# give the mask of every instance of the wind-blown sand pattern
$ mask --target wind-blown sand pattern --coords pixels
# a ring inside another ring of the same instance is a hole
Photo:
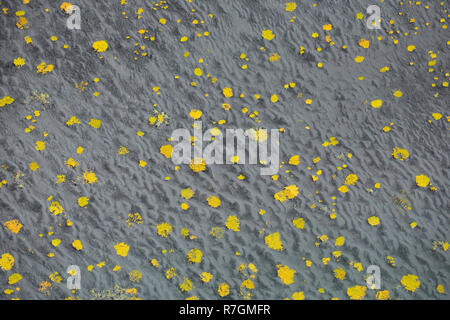
[[[81,16],[81,30],[67,29],[67,4],[55,1],[0,1],[0,295],[1,299],[335,299],[449,299],[450,283],[449,237],[450,126],[448,1],[271,1],[191,0],[187,1],[77,0]],[[170,136],[177,127],[191,130],[194,119],[202,121],[204,129],[263,128],[280,130],[280,170],[275,176],[260,176],[261,165],[176,165],[171,161]],[[366,8],[373,3],[381,8],[381,29],[368,30]],[[67,268],[73,264],[80,267],[81,290],[67,289]],[[372,265],[380,266],[381,288],[366,288],[367,269]]]

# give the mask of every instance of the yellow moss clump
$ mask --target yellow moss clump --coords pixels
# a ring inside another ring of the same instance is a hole
[[[88,184],[95,183],[97,182],[97,177],[95,173],[91,171],[88,171],[84,172],[83,176],[85,180]]]
[[[214,208],[219,207],[221,205],[221,201],[218,197],[211,195],[206,199],[209,205],[210,206]]]
[[[55,215],[55,216],[61,214],[64,210],[63,208],[58,201],[55,201],[51,203],[49,207],[49,211]]]
[[[383,290],[385,291],[378,291],[376,294],[376,299],[379,300],[386,300],[390,299],[390,295],[388,290]]]
[[[14,99],[9,96],[5,96],[1,99],[0,100],[0,107],[2,107],[6,105],[8,105],[14,102],[16,100]]]
[[[76,239],[78,240],[74,240],[72,244],[72,245],[75,249],[79,251],[83,249],[83,246],[80,240]]]
[[[401,280],[401,284],[405,287],[406,290],[413,292],[420,287],[420,281],[418,277],[415,275],[409,274],[404,276],[403,276]]]
[[[230,87],[226,87],[222,89],[224,90],[222,91],[224,96],[227,98],[229,98],[233,96],[233,92],[231,88]]]
[[[167,158],[171,158],[173,149],[172,145],[162,145],[160,149],[160,153],[164,155]]]
[[[275,199],[281,201],[279,202],[283,202],[289,199],[292,199],[298,195],[299,191],[298,192],[298,187],[295,185],[289,185],[284,188],[284,190],[282,190],[276,193],[274,196]]]
[[[355,174],[350,174],[346,177],[345,184],[348,185],[354,185],[358,180],[358,176]]]
[[[16,220],[11,220],[4,223],[4,226],[8,229],[13,233],[16,234],[21,230],[22,226],[22,224],[18,221],[20,220],[14,219]]]
[[[227,218],[226,225],[227,228],[236,232],[239,232],[240,230],[240,222],[238,218],[235,216],[231,215]]]
[[[362,286],[356,285],[356,286],[348,288],[347,291],[347,295],[353,300],[361,300],[365,295],[367,287],[366,286]]]
[[[191,159],[189,167],[190,167],[193,172],[198,172],[205,171],[206,169],[206,164],[204,158],[193,158],[195,159]]]
[[[106,41],[102,40],[94,42],[92,46],[95,51],[98,52],[104,52],[106,51],[108,47],[108,43]]]
[[[44,62],[42,62],[36,67],[37,71],[36,72],[41,74],[45,74],[49,72],[53,71],[54,67],[55,66],[50,64],[48,65]]]
[[[181,197],[182,197],[187,200],[193,197],[195,193],[191,188],[185,188],[187,189],[182,189],[180,192]]]
[[[430,178],[425,175],[419,175],[417,176],[416,177],[416,183],[418,186],[423,188],[427,186],[430,182]]]
[[[410,154],[409,154],[408,150],[404,149],[402,149],[397,147],[393,149],[393,151],[392,156],[396,159],[404,160],[408,158]]]
[[[115,245],[114,247],[116,250],[117,255],[124,257],[126,257],[128,253],[129,249],[129,246],[126,244],[122,242]]]
[[[279,251],[283,250],[283,244],[280,238],[280,234],[277,232],[270,234],[269,235],[265,237],[265,242],[268,247],[274,250],[278,250]]]
[[[60,7],[60,10],[66,12],[64,13],[68,13],[69,8],[73,5],[72,4],[67,2],[63,2]]]
[[[7,253],[3,254],[2,254],[0,258],[0,266],[1,270],[6,271],[7,271],[11,270],[14,265],[14,258],[11,254]]]
[[[226,283],[224,282],[220,284],[218,288],[218,292],[221,297],[225,297],[225,296],[229,295],[229,285]]]
[[[293,220],[292,221],[293,225],[297,228],[302,229],[304,229],[305,225],[305,220],[302,218],[298,218]]]
[[[202,259],[203,254],[201,250],[197,249],[191,249],[187,254],[187,258],[189,262],[196,263],[200,263]]]
[[[171,225],[168,223],[162,223],[158,225],[157,226],[157,232],[161,237],[165,238],[171,233],[173,229]]]
[[[294,276],[296,272],[296,270],[292,269],[285,265],[284,266],[280,265],[277,265],[278,271],[278,275],[282,282],[287,285],[294,283]]]
[[[272,30],[268,29],[266,30],[262,30],[262,33],[261,34],[264,39],[271,40],[275,38],[275,35]]]

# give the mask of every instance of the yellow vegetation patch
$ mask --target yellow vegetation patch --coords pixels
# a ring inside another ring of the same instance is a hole
[[[292,269],[285,265],[284,266],[280,265],[277,265],[277,272],[279,277],[284,284],[289,285],[293,283],[294,283],[294,276],[296,272],[296,270]]]
[[[22,226],[22,225],[19,220],[15,219],[14,220],[6,221],[4,224],[5,228],[9,229],[12,233],[16,234],[21,230]]]
[[[420,281],[418,277],[415,275],[410,274],[403,276],[401,280],[401,284],[403,285],[405,289],[409,291],[414,292],[420,287]]]
[[[279,251],[283,250],[283,244],[281,240],[280,235],[278,232],[274,232],[276,233],[269,234],[269,235],[265,237],[265,242],[268,247],[274,250],[278,250]]]
[[[122,242],[115,245],[114,247],[116,250],[117,255],[124,257],[126,257],[128,253],[129,249],[129,246],[126,244]]]

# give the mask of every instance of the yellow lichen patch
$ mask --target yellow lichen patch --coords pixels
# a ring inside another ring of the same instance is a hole
[[[345,184],[348,185],[354,185],[358,180],[358,176],[355,174],[350,174],[346,177]]]
[[[376,294],[376,299],[379,300],[388,300],[390,299],[390,295],[388,290],[383,290],[385,291],[378,291]]]
[[[89,124],[92,127],[96,129],[100,128],[101,124],[102,124],[101,120],[97,119],[95,119],[91,118]]]
[[[78,205],[83,208],[84,207],[86,207],[87,206],[89,202],[89,198],[85,197],[82,197],[78,198]]]
[[[206,169],[206,164],[204,158],[193,158],[195,159],[191,159],[189,167],[194,172],[198,172],[205,171]]]
[[[300,160],[299,155],[296,155],[292,156],[289,160],[289,164],[292,165],[296,165],[300,164]]]
[[[202,111],[197,109],[192,109],[189,114],[190,117],[195,120],[200,118],[202,115]]]
[[[189,262],[196,263],[200,263],[202,259],[203,255],[202,251],[198,249],[191,249],[187,254],[187,259]]]
[[[187,189],[182,189],[180,192],[181,197],[182,197],[187,200],[193,197],[195,193],[191,188],[185,188]]]
[[[83,178],[84,178],[86,183],[90,184],[98,182],[97,181],[97,177],[95,173],[91,171],[86,171],[85,173],[84,171]]]
[[[36,72],[41,74],[45,74],[49,72],[53,71],[54,67],[54,66],[50,64],[48,66],[45,62],[41,62],[36,68],[37,70]]]
[[[14,265],[14,258],[11,254],[7,253],[3,254],[2,254],[0,258],[0,266],[1,270],[6,271],[7,271],[11,270]]]
[[[295,198],[298,194],[299,193],[298,188],[296,185],[291,185],[287,186],[282,190],[274,194],[274,198],[279,201],[282,202],[286,201],[286,200]]]
[[[127,256],[129,250],[129,246],[126,244],[122,242],[123,243],[119,243],[114,246],[115,250],[116,250],[116,254],[120,256],[125,257]]]
[[[403,95],[402,91],[398,90],[394,91],[393,95],[398,98],[402,97]]]
[[[347,186],[345,185],[343,185],[339,187],[338,190],[343,193],[347,193],[349,191]]]
[[[133,282],[138,283],[142,277],[142,273],[138,270],[133,270],[127,275],[129,276],[129,280]]]
[[[206,199],[207,201],[209,206],[213,207],[214,208],[219,207],[221,205],[221,201],[218,197],[211,195]]]
[[[45,142],[43,141],[36,141],[35,149],[39,151],[45,150],[46,146]]]
[[[295,300],[303,300],[305,299],[304,292],[300,291],[301,292],[294,292],[291,296],[292,299]]]
[[[8,279],[8,284],[10,285],[18,283],[22,278],[22,277],[19,273],[15,273],[11,275],[10,275]]]
[[[228,98],[232,97],[233,96],[233,92],[231,88],[230,87],[227,87],[223,88],[222,92],[225,97]]]
[[[370,41],[364,38],[361,38],[358,43],[362,48],[367,48],[365,49],[369,48],[370,44]]]
[[[225,297],[225,296],[229,295],[229,290],[230,288],[228,284],[224,282],[220,284],[218,288],[218,292],[221,297]]]
[[[355,60],[356,63],[360,63],[364,61],[365,58],[362,56],[356,56],[354,60]]]
[[[415,275],[410,274],[403,276],[401,280],[401,284],[405,287],[405,289],[409,291],[414,292],[420,287],[420,281],[418,277]]]
[[[295,10],[297,6],[298,5],[294,2],[288,2],[286,3],[285,4],[285,9],[287,12],[291,12]]]
[[[68,13],[69,8],[73,5],[72,4],[67,2],[63,2],[60,7],[60,10],[66,12],[64,13]]]
[[[432,116],[434,120],[440,120],[442,118],[442,114],[438,113],[432,113]]]
[[[25,59],[24,59],[20,57],[19,57],[15,59],[14,58],[13,62],[15,66],[19,68],[25,65]]]
[[[268,30],[262,30],[262,33],[261,34],[264,39],[270,40],[274,39],[275,35],[272,31],[273,30],[266,29]]]
[[[165,238],[171,233],[173,229],[171,225],[168,223],[162,223],[158,225],[157,226],[157,232],[161,237]]]
[[[381,107],[383,103],[383,100],[379,99],[375,99],[377,100],[372,100],[370,104],[373,108],[377,108],[377,109]]]
[[[293,283],[294,283],[294,276],[296,272],[296,270],[292,269],[285,265],[284,266],[280,265],[277,265],[277,269],[278,276],[284,284],[289,285]]]
[[[22,225],[19,220],[15,219],[14,220],[10,220],[5,222],[4,224],[5,228],[9,229],[12,233],[16,234],[21,230],[22,226]]]
[[[227,218],[226,225],[227,228],[236,232],[239,232],[240,230],[240,222],[238,218],[235,216],[231,215]]]
[[[302,218],[298,218],[293,220],[292,221],[293,225],[297,228],[302,229],[304,229],[305,225],[305,220]]]
[[[210,281],[213,277],[214,276],[210,273],[206,272],[202,272],[200,275],[201,280],[206,283],[210,282]]]
[[[70,158],[64,163],[70,168],[74,168],[78,166],[79,164],[79,162],[78,162],[72,158]]]
[[[94,42],[92,46],[95,51],[98,52],[104,52],[106,51],[108,47],[108,43],[106,41],[102,40]]]
[[[380,220],[379,218],[375,216],[372,216],[368,218],[368,223],[373,226],[379,225],[380,224]]]
[[[173,149],[172,145],[162,145],[160,149],[160,153],[164,155],[167,158],[171,158]]]
[[[78,118],[74,116],[73,116],[65,123],[69,126],[71,126],[75,124],[81,124]]]
[[[61,240],[59,239],[53,239],[51,242],[54,247],[58,247],[61,242]]]
[[[367,287],[366,286],[362,286],[356,285],[356,286],[348,288],[347,290],[347,294],[351,300],[361,300],[365,295]]]
[[[49,207],[49,211],[55,215],[55,216],[61,214],[64,210],[63,208],[58,201],[55,201],[51,203]]]
[[[29,166],[31,171],[37,171],[35,170],[39,169],[39,165],[35,162],[33,161],[32,163],[31,161]]]
[[[336,238],[335,242],[335,246],[340,246],[344,245],[345,241],[345,237],[341,236],[337,238]]]
[[[15,99],[9,96],[5,96],[1,99],[0,100],[0,107],[4,107],[6,105],[12,104],[15,100]]]
[[[404,160],[408,158],[410,154],[409,154],[408,150],[404,149],[403,149],[396,147],[397,148],[393,148],[392,156],[396,159]]]
[[[283,244],[281,240],[280,235],[278,232],[274,232],[276,233],[269,234],[269,235],[265,237],[265,242],[268,247],[274,250],[278,250],[279,251],[283,250]]]
[[[78,240],[74,240],[72,243],[72,246],[78,251],[82,250],[83,248],[82,242],[81,241],[77,239]]]
[[[127,148],[123,146],[121,146],[118,150],[118,155],[125,155],[129,153],[129,152]]]
[[[416,177],[416,182],[417,186],[424,188],[428,186],[430,182],[430,178],[425,175],[419,175],[417,176]]]
[[[344,269],[340,268],[337,268],[333,271],[335,278],[342,280],[344,280],[346,275],[346,273]]]
[[[322,27],[324,31],[331,31],[332,29],[332,24],[325,24],[327,25],[323,25],[323,27]]]
[[[183,282],[179,285],[181,291],[186,292],[188,292],[192,290],[193,289],[193,285],[192,281],[187,278],[184,278]]]

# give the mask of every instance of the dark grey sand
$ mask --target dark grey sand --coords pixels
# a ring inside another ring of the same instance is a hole
[[[442,244],[449,241],[449,89],[441,84],[449,79],[448,31],[442,28],[448,18],[448,1],[422,1],[420,6],[398,1],[315,1],[298,1],[295,12],[285,12],[283,1],[167,1],[168,8],[154,10],[150,1],[131,1],[124,7],[119,1],[77,1],[82,17],[81,30],[70,30],[65,27],[66,15],[59,10],[60,1],[31,1],[26,6],[19,1],[2,1],[0,8],[10,8],[5,16],[0,10],[0,98],[11,95],[16,102],[0,108],[0,165],[0,180],[8,180],[0,189],[0,224],[16,218],[24,225],[17,235],[4,228],[0,230],[0,254],[9,253],[16,259],[12,270],[0,271],[0,299],[62,299],[70,296],[91,299],[90,289],[136,288],[140,299],[182,299],[196,295],[201,299],[219,299],[218,287],[223,281],[230,285],[229,299],[242,299],[239,286],[247,277],[236,269],[242,264],[253,263],[258,270],[254,279],[253,299],[282,299],[302,290],[306,299],[348,299],[347,288],[364,284],[368,265],[378,265],[381,270],[381,290],[389,290],[391,299],[449,299],[450,284],[450,259]],[[259,176],[259,165],[208,166],[205,172],[193,173],[187,164],[174,172],[174,164],[159,152],[175,128],[191,128],[190,109],[201,109],[204,129],[216,126],[212,121],[227,120],[220,128],[285,128],[280,139],[280,161],[285,161],[276,182],[269,176]],[[382,30],[370,30],[354,16],[375,2],[382,10]],[[80,265],[82,289],[73,294],[66,287],[68,265]],[[299,187],[299,196],[282,203],[274,199],[274,194],[292,183]],[[169,125],[149,126],[148,118],[153,115],[154,106],[171,117]],[[292,285],[283,284],[277,274],[277,264],[297,270]],[[276,252],[265,245],[265,236],[279,231],[285,249]],[[418,275],[421,286],[413,293],[405,290],[400,280],[407,274]],[[180,190],[189,186],[196,192],[187,211],[182,212]],[[57,271],[63,280],[53,284],[47,295],[38,291],[41,281],[52,282],[48,276]],[[359,179],[345,195],[338,191],[348,174],[355,173]],[[188,264],[185,254],[195,247],[204,253],[200,264]],[[25,10],[30,28],[22,30],[15,27],[17,10]],[[168,221],[174,230],[166,239],[158,236],[155,225]],[[240,232],[229,231],[224,224],[231,213],[240,219]],[[436,191],[416,186],[415,176],[423,174],[429,177]],[[49,195],[65,208],[57,217],[49,212]],[[129,213],[140,212],[144,223],[128,227],[126,220]],[[403,161],[391,157],[395,146],[408,150],[411,156]],[[104,54],[93,52],[92,43],[104,39],[110,46]],[[126,258],[117,255],[113,245],[123,242],[131,247]],[[30,99],[33,91],[49,94],[49,105]],[[35,67],[43,61],[54,66],[52,73],[37,74]],[[82,174],[91,169],[99,180],[93,184],[83,184]],[[411,209],[403,212],[392,199],[394,195],[410,202]],[[149,55],[134,61],[136,44],[145,45]],[[212,209],[205,200],[210,195],[220,196],[222,206]],[[224,238],[216,240],[209,234],[212,227],[224,228]],[[128,273],[134,269],[143,273],[139,283],[130,282]],[[195,288],[183,293],[178,286],[188,277]],[[293,227],[292,220],[301,216],[307,222],[303,230]],[[17,284],[8,285],[8,277],[17,272],[24,278]],[[64,163],[70,156],[81,163],[76,169],[69,169]],[[271,29],[276,37],[270,41],[261,38],[262,29]],[[37,109],[42,113],[35,124],[24,118]],[[337,267],[346,270],[345,280],[335,279],[333,272]],[[210,283],[202,283],[199,274],[205,271],[214,275]],[[76,200],[83,195],[91,199],[86,208],[80,208]],[[287,165],[290,156],[300,154],[300,166]],[[65,121],[76,115],[82,125],[68,127]],[[145,28],[156,38],[153,42],[136,32]],[[235,96],[227,100],[222,93],[224,87],[232,87]],[[178,275],[168,281],[164,272],[174,266]],[[322,143],[334,136],[340,144],[323,148]],[[371,216],[380,217],[380,226],[370,226],[366,220]],[[377,110],[369,105],[373,99],[383,99],[383,106]],[[17,57],[25,58],[26,65],[19,69],[12,62]],[[34,147],[37,140],[46,141],[46,149],[38,152]],[[197,239],[184,238],[179,231],[186,227]],[[88,125],[90,118],[102,120],[99,130]],[[76,252],[71,243],[80,238],[84,250]],[[84,93],[74,87],[81,81],[89,82]],[[357,44],[362,37],[371,42],[367,50]],[[364,299],[375,299],[377,290],[367,290]],[[333,245],[338,236],[346,237],[343,247]],[[361,273],[350,265],[351,261],[363,263]],[[320,168],[323,173],[315,183],[310,177]],[[34,160],[41,167],[33,173],[28,166]],[[56,184],[56,175],[66,174],[65,183]],[[282,56],[277,62],[269,62],[271,52]],[[130,151],[126,156],[116,154],[122,145]],[[192,74],[195,67],[204,69],[201,78]],[[247,116],[257,109],[260,123]],[[320,235],[328,235],[328,240],[316,247]],[[57,237],[62,242],[56,249],[50,242]],[[395,268],[387,262],[386,256],[395,257]],[[443,284],[446,294],[437,293],[437,284]],[[357,55],[366,57],[360,65],[353,60]],[[31,123],[37,128],[30,133],[23,132]],[[280,101],[271,104],[270,96],[276,93]],[[332,31],[323,31],[321,26],[332,23]],[[338,260],[331,253],[337,249],[343,253]],[[296,88],[284,89],[288,82],[296,82]],[[195,33],[209,31],[210,36],[197,37]],[[400,99],[392,95],[397,89],[404,93]],[[221,108],[224,101],[231,105],[229,112]],[[434,121],[432,113],[440,113],[444,117]],[[147,167],[139,168],[139,160],[147,160]],[[33,44],[25,44],[25,35],[32,37]],[[428,61],[437,60],[430,74]],[[158,259],[158,269],[151,265],[150,259]],[[81,156],[75,152],[79,145],[85,149]],[[329,218],[333,206],[337,216],[335,220]],[[204,20],[204,24],[192,25],[193,19]],[[190,38],[186,43],[178,41],[184,34]],[[393,122],[390,133],[381,130]],[[214,85],[205,74],[218,78]],[[160,96],[153,92],[154,85],[160,87]],[[385,73],[378,72],[385,65],[391,69]],[[6,296],[4,289],[12,289],[16,292]],[[136,10],[145,9],[138,21]],[[309,269],[302,258],[313,261]],[[321,161],[314,165],[312,160],[320,155]],[[168,19],[164,26],[158,22],[159,18]],[[305,47],[305,54],[299,55],[300,45]],[[74,222],[70,228],[66,226],[67,218]],[[333,47],[324,38],[330,34]],[[241,112],[243,106],[249,109],[248,115]],[[239,58],[244,52],[250,61]],[[417,48],[408,53],[409,44]],[[321,259],[331,258],[326,266]],[[429,50],[438,55],[431,59]],[[113,273],[115,265],[123,268]],[[141,129],[143,137],[135,135]],[[236,179],[242,173],[244,181]]]

